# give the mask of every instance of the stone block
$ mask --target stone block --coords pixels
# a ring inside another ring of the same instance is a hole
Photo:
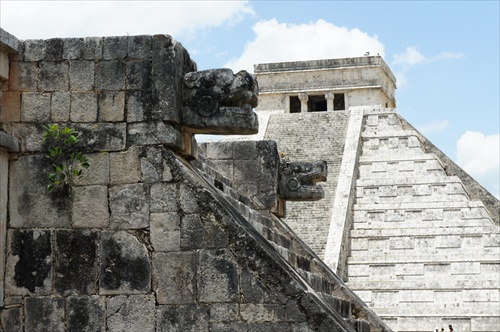
[[[156,331],[167,332],[209,332],[209,318],[208,309],[206,306],[196,305],[192,305],[177,305],[173,306],[167,305],[160,305],[157,309],[157,322]]]
[[[37,77],[39,69],[37,63],[27,62],[11,62],[10,75],[10,84],[11,90],[18,91],[37,91],[37,86],[38,82]]]
[[[153,254],[153,289],[157,295],[157,302],[160,304],[192,304],[196,303],[196,252],[192,251],[186,252],[156,253]]]
[[[215,303],[210,306],[210,322],[234,322],[239,320],[239,305],[236,303]]]
[[[94,92],[72,92],[71,97],[70,118],[72,122],[95,122],[97,119],[98,110],[97,97]]]
[[[52,290],[52,260],[51,233],[47,230],[40,230],[25,229],[21,230],[10,230],[8,233],[5,285],[5,295],[27,295],[31,294],[44,295],[50,294]]]
[[[110,183],[110,166],[109,153],[103,152],[95,153],[86,154],[89,161],[90,167],[84,171],[82,176],[74,179],[74,184],[78,186],[83,185],[106,185]]]
[[[124,59],[127,55],[128,45],[128,37],[124,36],[113,36],[109,37],[105,37],[103,41],[103,59],[106,60]]]
[[[0,79],[1,81],[5,81],[9,79],[9,70],[10,72],[9,65],[10,61],[9,60],[8,54],[3,52],[0,49]]]
[[[85,37],[84,40],[83,55],[83,59],[90,60],[101,60],[103,55],[103,38],[101,37]]]
[[[236,320],[232,320],[234,321],[220,323],[216,322],[210,324],[210,331],[215,332],[248,332],[248,324],[245,322],[241,322]]]
[[[82,90],[86,91],[93,90],[94,86],[95,63],[94,61],[80,60],[70,61],[69,74],[69,82],[71,90]]]
[[[181,208],[186,214],[199,212],[198,211],[198,205],[196,197],[192,189],[188,186],[184,184],[181,184],[180,187],[179,194],[180,192],[179,199]]]
[[[84,39],[82,38],[67,38],[63,39],[63,50],[62,57],[63,59],[72,60],[81,59],[83,55]]]
[[[170,182],[173,178],[170,169],[167,162],[164,158],[169,158],[163,154],[165,150],[156,146],[155,146],[147,148],[145,155],[141,160],[141,165],[142,181],[146,183],[153,183],[163,181]]]
[[[144,228],[149,226],[149,218],[150,206],[149,202],[148,189],[147,185],[138,183],[134,184],[117,185],[110,187],[109,194],[111,217],[111,227],[117,229],[135,229]],[[153,204],[151,204],[151,212],[164,212],[162,211],[155,211],[153,208]]]
[[[69,296],[66,301],[67,331],[77,331],[96,332],[105,330],[105,298],[97,296]]]
[[[169,124],[159,121],[157,122],[151,122],[133,123],[128,126],[128,136],[129,144],[134,145],[146,145],[163,144],[175,150],[181,150],[183,147],[183,140],[180,132]]]
[[[24,61],[39,61],[45,59],[46,51],[46,42],[47,41],[38,39],[36,40],[28,40],[24,41]]]
[[[125,123],[95,123],[91,124],[81,124],[75,125],[75,129],[80,132],[80,138],[81,146],[85,148],[86,151],[124,151],[126,144],[126,131],[127,127]]]
[[[50,109],[51,93],[26,92],[22,94],[21,101],[21,121],[26,122],[50,122]]]
[[[97,233],[87,229],[85,230],[59,230],[55,232],[55,246],[56,250],[55,254],[54,271],[54,287],[56,292],[61,295],[76,294],[95,294],[97,291],[96,283],[98,262],[97,257]]]
[[[237,266],[227,249],[221,249],[209,250],[203,249],[199,251],[198,260],[197,283],[197,300],[201,303],[224,302],[233,302],[238,300],[238,275]],[[242,318],[245,319],[242,312]]]
[[[51,110],[50,108],[51,116],[51,121],[56,122],[68,122],[70,114],[70,92],[53,92],[51,100]]]
[[[212,142],[214,143],[210,143],[206,144],[206,151],[207,159],[213,160],[226,159],[233,159],[233,147],[234,143],[232,142]]]
[[[393,268],[392,275],[405,276],[420,275],[424,275],[424,264],[422,263],[406,263],[404,264],[400,264],[396,265],[395,270],[395,272]],[[374,275],[373,272],[372,275]]]
[[[105,228],[109,226],[108,190],[106,186],[98,185],[92,186],[73,187],[73,194],[72,217],[72,223],[73,227],[92,228]]]
[[[46,331],[61,332],[65,331],[65,317],[64,310],[65,312],[64,298],[60,297],[27,297],[25,301],[25,327],[27,331]]]
[[[274,304],[246,303],[240,305],[240,314],[242,319],[250,323],[255,322],[277,322],[286,320],[286,313],[285,306],[280,304]]]
[[[1,93],[0,103],[0,123],[9,122],[20,122],[21,106],[21,93],[14,91],[6,91]]]
[[[12,127],[12,135],[15,137],[20,137],[24,138],[20,142],[22,151],[37,152],[43,151],[42,142],[43,128],[38,124],[33,124],[15,123]]]
[[[144,91],[126,91],[126,106],[127,122],[138,122],[152,119],[151,111],[152,105],[152,98],[151,91],[148,90]]]
[[[239,186],[243,184],[254,184],[255,180],[258,174],[258,164],[256,160],[234,160],[234,174],[233,178],[235,184]]]
[[[112,297],[107,300],[107,331],[111,332],[134,331],[155,332],[155,299],[153,295],[135,295],[125,296],[120,296]]]
[[[111,60],[107,61],[101,61],[96,64],[95,72],[95,90],[121,90],[125,89],[125,79],[126,69],[125,62],[121,60]]]
[[[19,307],[15,308],[3,309],[0,312],[0,320],[3,331],[23,331],[23,309]]]
[[[178,214],[174,213],[150,213],[150,222],[151,242],[153,247],[156,252],[163,252],[180,251],[180,218]]]
[[[256,159],[258,155],[257,152],[257,142],[255,141],[244,141],[240,142],[237,142],[237,144],[233,144],[233,155],[235,160],[251,160]]]
[[[45,60],[53,61],[62,60],[63,48],[63,40],[60,38],[53,38],[45,41],[46,45],[45,50]]]
[[[128,57],[133,59],[138,58],[152,58],[152,43],[153,37],[148,35],[139,35],[137,36],[128,36]]]
[[[135,183],[140,182],[141,178],[141,167],[139,155],[141,152],[140,148],[136,146],[131,146],[127,151],[123,152],[110,153],[110,180],[111,184],[118,184]]]
[[[247,302],[252,303],[260,303],[269,301],[266,288],[262,285],[261,281],[257,279],[247,267],[245,267],[241,270],[240,279],[240,290],[241,294]]]
[[[69,66],[67,62],[42,61],[39,65],[40,74],[39,75],[39,89],[42,91],[67,91],[69,87]]]
[[[150,195],[150,212],[177,212],[179,208],[178,196],[178,192],[176,184],[161,182],[160,183],[156,183],[151,186]]]
[[[138,60],[128,61],[126,67],[126,78],[127,80],[126,85],[128,90],[140,90],[151,89],[152,69],[151,60],[147,59],[143,60]]]
[[[149,293],[151,286],[151,264],[146,247],[133,235],[124,231],[116,232],[102,232],[100,239],[100,269],[99,282],[100,294],[128,294]]]
[[[125,98],[125,92],[99,92],[98,97],[99,113],[98,120],[104,122],[111,122],[122,121],[124,120]]]
[[[195,214],[189,214],[191,215],[186,215],[182,218],[181,227],[181,248],[184,249],[218,248],[227,246],[228,239],[221,228],[216,223],[215,217],[210,217],[214,220],[201,219],[199,215]]]

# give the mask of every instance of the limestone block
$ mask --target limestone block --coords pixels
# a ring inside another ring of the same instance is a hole
[[[292,325],[292,332],[313,332],[313,330],[309,327],[307,323],[297,323]]]
[[[239,305],[236,303],[213,303],[210,308],[210,322],[233,322],[238,320],[239,316]]]
[[[198,211],[198,205],[196,197],[194,193],[190,187],[184,184],[180,184],[179,196],[180,206],[181,208],[186,214],[199,212]]]
[[[483,243],[484,247],[500,247],[500,234],[498,233],[494,233],[490,234],[487,234],[483,235]]]
[[[179,206],[178,197],[178,193],[176,184],[173,184],[162,182],[156,183],[151,186],[150,195],[150,212],[177,212]]]
[[[157,307],[157,320],[156,331],[183,332],[194,332],[209,331],[209,315],[207,306],[192,304],[187,305],[177,305],[173,306],[167,305],[161,305]]]
[[[21,144],[21,150],[24,151],[35,152],[39,152],[44,150],[42,146],[43,128],[38,124],[33,124],[15,123],[12,127],[13,129],[11,134],[15,137],[22,137]]]
[[[127,89],[132,90],[140,90],[151,89],[152,69],[151,59],[146,59],[144,60],[138,60],[128,61],[126,65],[126,83]]]
[[[202,303],[221,302],[229,302],[236,301],[238,297],[238,277],[237,266],[231,257],[228,250],[224,249],[208,250],[202,249],[199,253],[198,261],[197,280],[197,300]]]
[[[8,54],[1,51],[0,52],[0,78],[3,82],[3,80],[8,80],[9,78],[9,59]]]
[[[241,269],[240,278],[240,292],[247,302],[254,303],[271,302],[266,288],[262,284],[262,282],[258,280],[246,266]]]
[[[134,331],[155,332],[155,302],[154,295],[133,295],[125,296],[123,295],[107,298],[107,315],[106,319],[107,327],[107,331],[111,332]]]
[[[69,82],[71,90],[82,90],[86,91],[93,90],[94,86],[95,63],[94,61],[80,60],[75,60],[70,62],[69,73]]]
[[[225,159],[233,159],[233,147],[234,143],[230,142],[213,142],[215,143],[210,143],[205,146],[207,146],[207,150],[206,154],[208,159],[212,160]]]
[[[6,91],[1,93],[0,103],[0,122],[4,123],[5,122],[20,122],[21,106],[21,93],[14,91]]]
[[[400,264],[396,265],[395,273],[392,275],[401,275],[405,276],[414,275],[423,275],[424,273],[424,264],[420,263],[407,263],[403,264]]]
[[[190,250],[190,249],[213,248],[226,247],[228,240],[222,229],[215,223],[215,220],[209,220],[200,218],[200,216],[196,214],[191,214],[183,217],[181,223],[181,248]]]
[[[399,237],[391,239],[390,244],[390,249],[394,250],[395,249],[413,249],[414,247],[414,238],[412,237]]]
[[[136,145],[144,145],[163,144],[174,149],[179,150],[183,148],[183,142],[181,133],[169,124],[159,121],[157,122],[151,122],[133,123],[128,126],[128,136],[129,144]]]
[[[105,37],[103,41],[103,59],[106,60],[123,59],[127,56],[128,44],[128,36],[112,36],[110,37]]]
[[[106,186],[98,185],[93,186],[73,187],[73,194],[72,217],[72,223],[73,227],[96,228],[105,228],[109,226],[108,190]]]
[[[213,160],[213,168],[216,169],[219,174],[223,176],[232,181],[234,177],[234,164],[233,160]]]
[[[389,264],[385,265],[370,265],[369,267],[370,275],[379,277],[382,276],[391,276],[395,275],[396,270],[399,265]]]
[[[97,63],[95,70],[95,90],[121,90],[125,89],[125,79],[126,69],[125,62],[121,60],[111,60],[107,61],[102,61]]]
[[[101,37],[86,37],[85,39],[84,37],[83,59],[90,60],[98,60],[102,59],[103,53],[103,38]]]
[[[109,197],[111,216],[111,227],[121,229],[135,229],[147,227],[149,226],[149,216],[150,208],[148,192],[148,187],[144,184],[137,183],[137,184],[116,185],[109,188]],[[165,212],[163,211],[156,211],[152,208],[150,212]]]
[[[27,295],[31,294],[44,295],[50,294],[52,290],[52,262],[51,258],[52,252],[50,231],[44,230],[22,229],[24,230],[12,230],[8,231],[7,248],[6,273],[5,280],[5,295]]]
[[[152,54],[152,41],[153,37],[148,35],[140,35],[136,36],[128,36],[128,58],[151,58]]]
[[[94,153],[86,154],[90,167],[84,171],[82,176],[74,179],[74,184],[78,186],[83,185],[106,185],[110,183],[110,162],[109,153],[103,152]]]
[[[146,148],[145,158],[141,158],[141,165],[142,181],[146,183],[153,183],[162,181],[170,182],[173,178],[170,169],[166,161],[163,156],[162,149],[155,146]]]
[[[96,94],[93,92],[71,92],[71,99],[70,118],[72,122],[95,122],[97,119],[98,107]]]
[[[158,252],[180,251],[180,218],[178,214],[174,213],[150,213],[150,220],[151,242],[154,249]]]
[[[249,331],[248,329],[248,325],[246,322],[242,322],[235,320],[227,322],[214,322],[210,323],[210,331],[219,332],[229,331],[236,332],[245,332]],[[260,331],[264,331],[262,330],[257,330]]]
[[[21,105],[21,121],[26,122],[50,122],[50,107],[51,93],[46,93],[26,92],[22,94]]]
[[[69,296],[66,301],[67,329],[69,331],[103,331],[105,326],[105,298],[98,296]]]
[[[2,309],[0,312],[0,320],[4,331],[23,331],[23,308],[17,307],[18,308]]]
[[[140,148],[136,146],[131,146],[127,151],[123,152],[110,153],[110,183],[115,184],[136,183],[141,180],[141,168],[139,155],[141,152]]]
[[[152,106],[152,98],[151,91],[147,90],[143,91],[126,91],[126,106],[127,122],[138,122],[152,119],[152,114],[151,110]]]
[[[472,250],[476,250],[483,247],[483,236],[478,234],[479,235],[473,235],[461,236],[460,241],[459,239],[460,247],[463,248],[469,248]],[[484,234],[485,240],[488,235],[494,235],[492,234]],[[488,247],[485,244],[484,247]]]
[[[243,184],[249,184],[247,185],[253,184],[258,173],[258,165],[256,160],[234,160],[234,173],[233,178],[236,185],[240,186]]]
[[[124,231],[116,232],[102,232],[100,239],[100,269],[99,282],[100,294],[129,294],[146,293],[150,292],[151,282],[151,265],[146,247],[134,236]]]
[[[417,291],[413,290],[399,290],[398,302],[411,302],[409,303],[418,302],[433,302],[434,300],[435,292],[431,290],[421,290]]]
[[[196,252],[192,251],[186,252],[156,253],[153,254],[153,289],[157,295],[157,302],[160,304],[194,304],[196,301]]]
[[[25,328],[29,331],[65,331],[64,297],[27,297],[25,301]]]
[[[479,274],[481,273],[480,264],[481,266],[480,262],[453,262],[450,264],[452,273],[453,274],[470,275]]]
[[[37,91],[37,84],[38,82],[37,77],[39,69],[37,63],[27,62],[11,62],[11,67],[10,84],[11,90],[18,91]]]
[[[422,213],[422,220],[442,220],[443,218],[443,209],[424,209]]]
[[[99,113],[98,120],[104,122],[109,122],[124,121],[125,96],[125,92],[99,92],[98,97]]]
[[[56,122],[68,122],[70,115],[70,92],[53,92],[51,100],[51,110],[50,108],[51,116],[51,121]]]
[[[77,124],[74,128],[80,132],[80,143],[85,146],[86,150],[93,151],[121,151],[125,150],[126,142],[126,131],[127,127],[125,123],[95,123],[91,124]]]
[[[285,307],[280,304],[273,304],[245,303],[240,305],[240,314],[242,319],[250,323],[257,322],[274,322],[285,321],[286,317]]]
[[[98,259],[97,258],[97,233],[87,229],[85,230],[60,230],[55,232],[55,244],[56,252],[54,266],[54,275],[55,279],[54,283],[55,291],[59,294],[63,295],[74,294],[94,294],[98,291],[96,286]]]
[[[56,60],[60,60],[62,59],[63,49],[63,40],[60,38],[54,38],[46,40],[45,41],[46,45],[45,50],[45,60],[53,61]]]
[[[45,58],[46,48],[46,41],[44,40],[27,40],[23,42],[24,46],[24,61],[39,61],[44,59]]]
[[[39,75],[39,89],[42,91],[67,91],[69,87],[69,66],[67,62],[42,61],[39,65],[40,74]]]
[[[444,235],[442,236],[438,236],[436,237],[435,246],[437,248],[460,248],[461,246],[461,238],[460,236],[448,235]]]
[[[475,317],[471,319],[471,331],[476,331],[480,332],[485,331],[492,331],[496,329],[500,326],[500,317]]]
[[[63,48],[62,59],[73,60],[77,59],[81,59],[83,54],[84,40],[83,38],[67,38],[63,39]]]
[[[356,264],[357,265],[352,264],[348,266],[349,272],[349,276],[357,277],[361,277],[363,276],[368,277],[370,274],[370,268],[368,265]]]

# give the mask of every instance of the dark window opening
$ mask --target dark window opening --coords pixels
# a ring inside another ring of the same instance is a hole
[[[311,95],[308,99],[308,112],[318,112],[327,111],[327,102],[324,96],[325,95],[318,96]]]
[[[214,179],[214,186],[221,191],[225,190],[224,189],[224,186],[222,182],[219,181]]]
[[[335,93],[334,96],[334,110],[345,110],[345,101],[344,94],[342,93]]]
[[[299,96],[290,96],[290,113],[300,113],[301,111],[301,103],[298,97]]]

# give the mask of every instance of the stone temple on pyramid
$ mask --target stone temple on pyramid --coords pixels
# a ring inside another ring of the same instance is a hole
[[[427,331],[500,332],[500,202],[413,127],[396,110],[396,79],[381,56],[263,64],[256,65],[253,74],[223,68],[197,71],[197,65],[183,45],[167,34],[21,40],[0,28],[0,332],[73,332],[77,331],[186,332],[352,332]],[[197,134],[224,135],[222,140],[203,143]]]

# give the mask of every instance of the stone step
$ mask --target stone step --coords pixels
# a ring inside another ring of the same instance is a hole
[[[386,204],[394,202],[394,204],[407,203],[414,203],[417,201],[421,203],[446,202],[466,202],[470,199],[466,193],[448,194],[445,189],[432,188],[434,192],[428,195],[397,195],[389,190],[384,190],[385,188],[379,191],[375,189],[373,193],[368,191],[363,193],[363,196],[356,196],[356,203],[360,205],[367,204]],[[428,191],[425,188],[425,193]]]
[[[383,204],[355,204],[353,208],[356,211],[367,211],[387,210],[392,211],[396,210],[417,211],[429,210],[454,211],[458,209],[464,210],[465,209],[475,210],[477,208],[481,208],[482,214],[486,214],[487,218],[489,216],[481,201],[470,200],[465,202],[426,202],[426,205],[419,202],[394,202]]]
[[[436,317],[449,316],[482,317],[494,317],[499,315],[498,307],[500,303],[464,302],[460,303],[451,303],[438,305],[433,303],[405,303],[403,302],[396,305],[389,303],[385,306],[382,304],[376,304],[371,306],[371,309],[379,315],[388,315],[400,317],[429,317],[429,312],[431,316],[433,312]]]
[[[356,180],[356,187],[371,187],[400,186],[427,185],[434,185],[438,186],[445,185],[454,185],[459,186],[463,188],[461,180],[456,176],[447,176],[442,179],[438,179],[423,177],[389,177],[386,179],[374,178],[376,179],[366,178]]]
[[[438,157],[433,153],[424,153],[420,155],[416,155],[412,153],[408,154],[400,153],[396,154],[390,153],[381,153],[374,155],[361,155],[359,158],[359,164],[362,165],[373,163],[382,162],[404,162],[423,163],[431,161],[435,161],[440,163]]]
[[[396,227],[398,228],[389,228],[379,229],[365,228],[367,229],[357,228],[353,229],[350,234],[352,241],[368,238],[389,237],[394,238],[411,236],[432,237],[445,235],[448,236],[452,236],[456,235],[463,236],[471,235],[489,238],[491,239],[487,241],[500,242],[500,234],[493,225],[489,226],[451,227],[423,227],[413,224],[406,228]]]

